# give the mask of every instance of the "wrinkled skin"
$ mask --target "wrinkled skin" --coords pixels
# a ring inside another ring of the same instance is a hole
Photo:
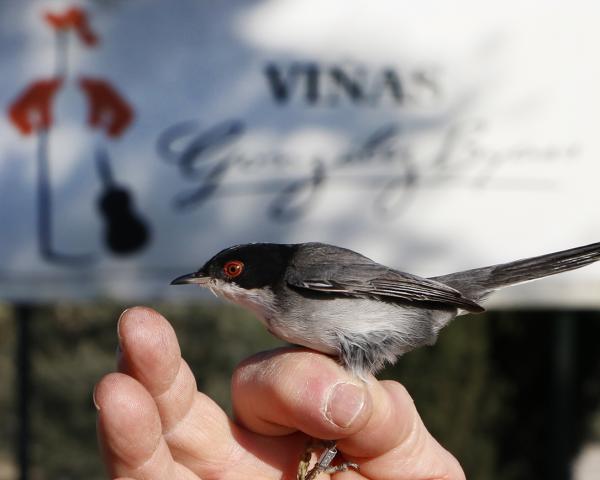
[[[337,480],[369,479],[374,480],[465,480],[459,464],[426,430],[407,391],[398,383],[370,378],[367,384],[352,377],[331,358],[305,349],[286,348],[255,355],[237,367],[232,378],[232,399],[236,419],[231,419],[208,397],[197,390],[193,374],[181,355],[175,332],[167,320],[153,310],[137,307],[126,311],[120,318],[118,330],[120,345],[118,372],[106,375],[96,386],[94,400],[98,413],[98,434],[104,461],[111,479],[180,480],[295,479],[299,459],[309,438],[338,439],[338,448],[345,457],[360,464],[360,472],[350,471],[334,474]],[[322,474],[319,479],[330,478]]]

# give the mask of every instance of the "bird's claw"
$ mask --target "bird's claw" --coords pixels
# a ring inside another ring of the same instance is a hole
[[[331,474],[345,471],[351,468],[357,470],[360,468],[356,463],[350,462],[345,462],[338,465],[332,466],[331,463],[335,458],[337,454],[336,441],[312,441],[307,446],[298,466],[297,476],[297,480],[314,480],[320,473]],[[313,468],[309,470],[309,466],[313,452],[322,448],[325,448]]]

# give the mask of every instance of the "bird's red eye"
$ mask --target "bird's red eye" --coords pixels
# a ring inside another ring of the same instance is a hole
[[[225,275],[229,278],[235,278],[239,276],[243,272],[244,266],[243,262],[236,260],[228,261],[224,266],[224,271]]]

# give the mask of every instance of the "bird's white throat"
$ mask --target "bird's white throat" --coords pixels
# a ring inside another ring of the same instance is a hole
[[[276,313],[275,304],[275,295],[270,287],[265,287],[258,289],[246,289],[239,286],[232,282],[226,282],[219,279],[212,279],[207,286],[211,291],[215,295],[223,298],[252,311],[265,326],[269,327],[269,319]]]

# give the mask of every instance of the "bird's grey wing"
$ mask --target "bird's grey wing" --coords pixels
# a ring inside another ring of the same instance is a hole
[[[390,269],[356,253],[342,249],[328,251],[326,256],[319,251],[314,255],[307,255],[304,251],[302,261],[292,261],[286,273],[286,282],[290,286],[311,291],[341,296],[374,297],[392,301],[424,302],[438,304],[444,307],[454,307],[473,312],[480,312],[484,310],[480,305],[465,296],[459,291],[438,281],[427,279]]]

